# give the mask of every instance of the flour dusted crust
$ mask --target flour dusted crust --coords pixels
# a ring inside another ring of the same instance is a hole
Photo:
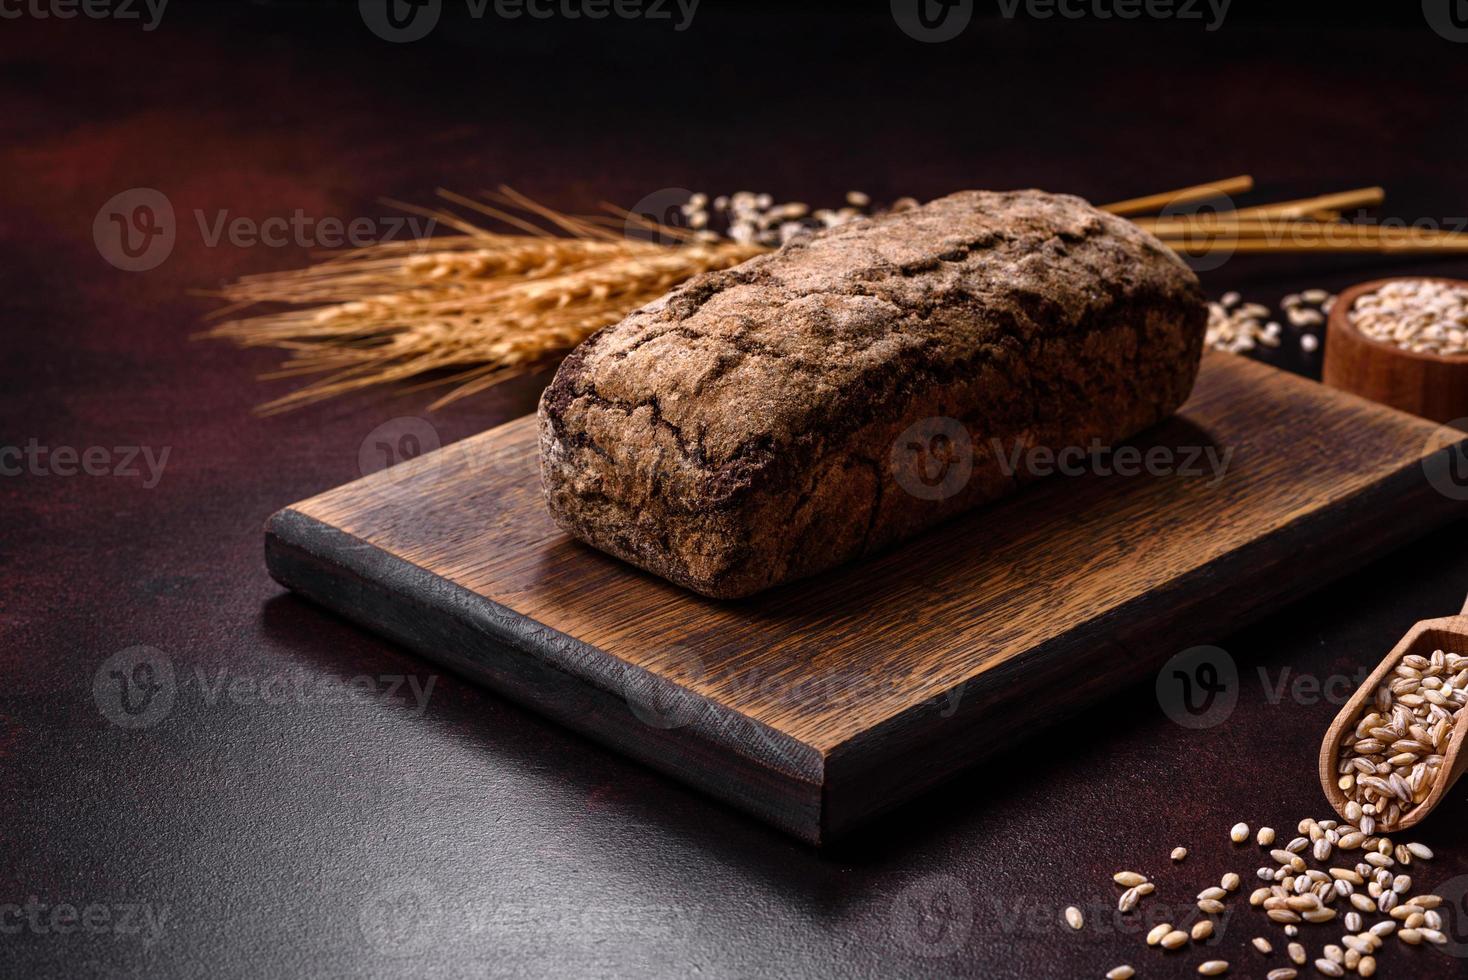
[[[1013,490],[1025,477],[1010,474],[990,445],[1078,446],[1124,439],[1172,414],[1189,395],[1200,363],[1207,310],[1196,277],[1172,252],[1127,221],[1098,211],[1079,198],[1032,191],[958,193],[912,209],[821,231],[736,267],[696,277],[581,344],[567,357],[542,397],[539,410],[542,481],[550,512],[561,527],[585,542],[698,592],[721,598],[745,596],[886,547],[944,519]],[[905,491],[893,445],[913,423],[936,417],[958,419],[972,436],[972,476],[951,495],[936,500]]]

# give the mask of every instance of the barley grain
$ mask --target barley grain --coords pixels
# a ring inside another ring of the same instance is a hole
[[[1371,293],[1360,296],[1348,312],[1348,321],[1367,337],[1407,349],[1443,355],[1468,354],[1468,288],[1428,280],[1412,279],[1392,282]],[[1433,662],[1433,667],[1446,665],[1444,659]]]
[[[1074,906],[1066,908],[1064,912],[1065,921],[1074,930],[1082,930],[1084,923],[1084,918],[1080,909]]]
[[[1114,968],[1106,973],[1107,980],[1131,980],[1135,975],[1135,970],[1129,965],[1122,965]]]
[[[1436,650],[1431,657],[1409,654],[1393,667],[1392,679],[1378,688],[1376,699],[1340,742],[1339,772],[1353,774],[1349,785],[1339,783],[1348,797],[1347,818],[1353,829],[1343,831],[1335,845],[1349,851],[1359,844],[1380,857],[1365,859],[1376,867],[1391,867],[1383,859],[1405,866],[1416,856],[1410,847],[1372,836],[1380,823],[1388,830],[1425,803],[1443,770],[1443,752],[1449,740],[1456,712],[1468,702],[1468,689],[1455,683],[1461,673],[1459,656]]]
[[[1229,967],[1228,962],[1223,960],[1212,960],[1201,963],[1197,970],[1200,975],[1207,976],[1218,976],[1227,972]]]
[[[1148,882],[1125,890],[1118,900],[1118,911],[1124,914],[1133,911],[1140,902],[1142,897],[1150,893],[1153,887]]]

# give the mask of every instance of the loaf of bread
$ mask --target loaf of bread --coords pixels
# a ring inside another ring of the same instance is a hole
[[[1201,358],[1207,309],[1196,277],[1170,250],[1128,221],[1103,213],[1076,197],[1023,191],[958,193],[924,205],[815,233],[729,270],[700,275],[585,341],[566,358],[539,402],[541,475],[549,510],[559,525],[582,541],[706,596],[743,597],[887,547],[951,516],[1009,493],[1029,477],[1011,449],[1082,447],[1124,439],[1174,413],[1192,389]]]

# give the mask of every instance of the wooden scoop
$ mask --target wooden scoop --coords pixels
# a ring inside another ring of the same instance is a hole
[[[1390,677],[1403,658],[1413,653],[1428,658],[1436,650],[1468,656],[1468,604],[1458,616],[1420,621],[1414,625],[1341,709],[1326,733],[1319,756],[1319,776],[1327,799],[1338,814],[1344,819],[1348,796],[1339,786],[1338,762],[1342,738],[1354,729],[1363,712],[1367,711],[1381,685],[1390,683]],[[1453,714],[1454,724],[1444,755],[1444,763],[1428,795],[1423,802],[1407,810],[1396,824],[1388,825],[1379,814],[1378,825],[1382,831],[1393,832],[1410,828],[1421,822],[1439,803],[1468,766],[1468,755],[1463,751],[1468,729],[1468,708],[1460,708]]]

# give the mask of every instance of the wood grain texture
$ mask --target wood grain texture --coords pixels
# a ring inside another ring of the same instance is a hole
[[[1464,436],[1240,358],[1210,354],[1193,397],[1178,417],[1132,441],[1140,451],[1167,448],[1180,463],[1198,449],[1231,454],[1224,476],[1200,474],[1054,476],[1011,499],[958,520],[883,556],[735,603],[698,597],[581,545],[555,528],[540,501],[533,420],[526,417],[308,500],[276,515],[266,535],[272,572],[284,584],[669,772],[714,766],[692,782],[811,841],[835,837],[1028,731],[1148,674],[1163,657],[1249,621],[1465,509],[1427,481],[1422,463]],[[512,677],[525,663],[534,657],[541,675],[567,675],[597,697],[602,710],[577,716]],[[634,708],[613,725],[611,702]]]

